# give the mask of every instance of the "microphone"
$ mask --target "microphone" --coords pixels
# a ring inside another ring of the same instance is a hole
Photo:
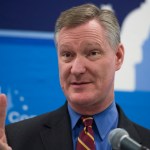
[[[117,129],[112,130],[109,134],[108,138],[109,142],[112,146],[113,149],[116,150],[150,150],[150,149],[149,149],[146,147],[141,145],[135,141],[131,138],[130,139],[128,132],[126,130],[119,128],[115,128]]]

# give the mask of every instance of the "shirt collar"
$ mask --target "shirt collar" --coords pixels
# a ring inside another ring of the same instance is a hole
[[[115,102],[114,100],[111,105],[106,109],[104,111],[93,116],[94,120],[96,124],[96,126],[98,130],[100,136],[102,140],[107,136],[111,129],[113,129],[117,127],[118,121],[118,113]]]
[[[99,135],[100,136],[102,140],[107,136],[111,129],[116,128],[118,123],[118,114],[115,102],[114,100],[111,105],[106,109],[102,112],[94,115],[93,117],[98,131]],[[78,121],[81,116],[82,115],[76,112],[71,108],[69,104],[68,105],[68,109],[71,120],[71,126],[73,130],[76,125]]]
[[[71,125],[72,129],[75,127],[78,121],[81,116],[82,115],[76,112],[71,108],[69,104],[68,105],[68,109],[71,120]]]

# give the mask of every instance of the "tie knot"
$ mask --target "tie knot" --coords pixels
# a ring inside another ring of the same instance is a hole
[[[94,117],[88,116],[82,116],[81,119],[85,127],[91,126],[92,128],[93,118]]]

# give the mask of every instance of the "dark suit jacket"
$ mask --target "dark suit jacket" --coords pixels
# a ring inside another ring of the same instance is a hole
[[[6,126],[6,134],[8,142],[8,143],[12,148],[14,150],[73,150],[73,145],[71,131],[70,119],[67,108],[67,103],[63,106],[55,111],[30,119]],[[119,114],[119,122],[118,127],[126,129],[129,134],[133,139],[141,144],[146,146],[150,148],[150,130],[146,130],[146,129],[132,122],[128,119],[127,118],[122,111],[119,106],[117,106]]]

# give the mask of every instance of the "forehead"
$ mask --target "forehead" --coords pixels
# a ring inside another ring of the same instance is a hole
[[[67,27],[62,28],[58,34],[56,39],[58,47],[59,46],[63,44],[68,43],[74,42],[73,43],[77,42],[76,44],[81,42],[84,43],[87,41],[88,43],[92,41],[97,42],[101,42],[105,40],[104,31],[103,27],[95,20],[92,20],[86,23],[73,28],[65,28]]]

